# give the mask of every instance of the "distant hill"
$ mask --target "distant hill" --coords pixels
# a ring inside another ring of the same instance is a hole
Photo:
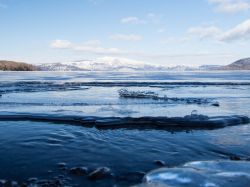
[[[246,59],[241,59],[231,64],[224,66],[218,68],[218,70],[250,70],[250,58],[244,58]]]
[[[18,62],[10,61],[0,60],[0,71],[36,71],[40,69],[35,66],[30,64]]]

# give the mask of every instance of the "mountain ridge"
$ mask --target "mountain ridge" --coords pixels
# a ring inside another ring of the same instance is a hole
[[[66,68],[69,71],[74,71],[74,69],[77,69],[77,71],[182,71],[195,70],[195,68],[187,66],[177,65],[178,66],[173,66],[157,65],[141,62],[131,60],[115,58],[107,59],[103,58],[105,59],[93,60],[81,60],[69,62],[60,63],[54,64],[56,63],[48,64],[43,64],[39,66],[40,69],[44,71],[52,70],[56,71],[58,70],[65,71]],[[74,67],[76,68],[71,68]]]
[[[181,65],[172,66],[160,65],[151,64],[137,61],[119,58],[102,58],[95,60],[81,60],[66,62],[49,63],[47,64],[34,65],[21,62],[10,61],[4,60],[0,60],[0,71],[223,71],[250,70],[250,58],[244,58],[236,61],[230,64],[224,66],[218,65],[202,65],[198,67],[193,67]]]

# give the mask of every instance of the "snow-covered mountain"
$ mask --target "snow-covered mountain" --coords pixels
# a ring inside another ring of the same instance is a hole
[[[69,65],[71,64],[55,63],[51,63],[47,64],[42,64],[37,67],[42,71],[80,71],[83,70],[75,66]]]
[[[100,58],[96,60],[84,60],[68,62],[56,63],[45,64],[39,65],[39,68],[43,71],[179,71],[196,70],[196,68],[193,68],[185,66],[170,66],[157,65],[126,59],[121,58],[103,57],[105,58]]]

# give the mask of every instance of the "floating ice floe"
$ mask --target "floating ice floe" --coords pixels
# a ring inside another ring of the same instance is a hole
[[[202,98],[180,98],[174,97],[160,96],[156,93],[151,91],[129,91],[126,89],[121,89],[119,90],[118,91],[119,95],[121,98],[134,99],[148,99],[159,100],[164,101],[169,103],[186,104],[190,104],[207,105],[209,104],[213,106],[220,107],[219,102],[212,100],[214,99]]]
[[[151,91],[129,91],[126,89],[122,89],[118,90],[118,92],[120,97],[129,98],[144,98],[159,99],[159,95]]]
[[[57,91],[64,91],[81,90],[85,90],[90,88],[79,83],[65,83],[47,82],[15,82],[13,83],[0,83],[0,95],[3,94],[13,93],[30,92],[38,92]]]
[[[143,180],[143,184],[137,186],[140,187],[246,187],[250,186],[250,162],[242,161],[197,161],[195,162],[191,162],[179,167],[171,168],[163,168],[156,170],[152,171],[145,175]]]
[[[124,81],[120,82],[114,81],[113,82],[107,81],[102,81],[80,82],[70,82],[48,81],[26,81],[6,82],[2,82],[4,81],[0,82],[0,89],[3,93],[6,90],[17,89],[16,91],[20,91],[24,90],[31,88],[49,88],[50,86],[55,87],[59,87],[63,89],[72,88],[87,87],[91,86],[112,87],[148,87],[146,86],[153,87],[158,87],[163,88],[167,86],[175,87],[186,86],[219,86],[249,86],[250,82],[196,82],[188,82],[190,81],[178,82],[180,81],[175,82],[171,81],[172,82],[152,81],[144,81],[140,82],[130,81]]]
[[[26,120],[35,121],[45,121],[59,123],[64,123],[75,124],[87,127],[106,128],[127,128],[125,127],[134,128],[153,128],[176,129],[174,128],[183,129],[211,129],[222,128],[227,126],[231,126],[244,124],[248,124],[250,121],[248,117],[239,115],[225,116],[219,116],[211,117],[203,115],[198,114],[195,112],[191,112],[193,114],[182,117],[120,117],[107,117],[85,116],[75,116],[55,114],[42,114],[20,113],[0,113],[0,120],[15,121],[15,120],[22,121]]]

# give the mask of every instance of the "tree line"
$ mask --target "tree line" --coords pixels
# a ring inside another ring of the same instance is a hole
[[[40,70],[35,66],[30,64],[18,62],[8,61],[1,61],[0,59],[0,71],[35,71]]]

